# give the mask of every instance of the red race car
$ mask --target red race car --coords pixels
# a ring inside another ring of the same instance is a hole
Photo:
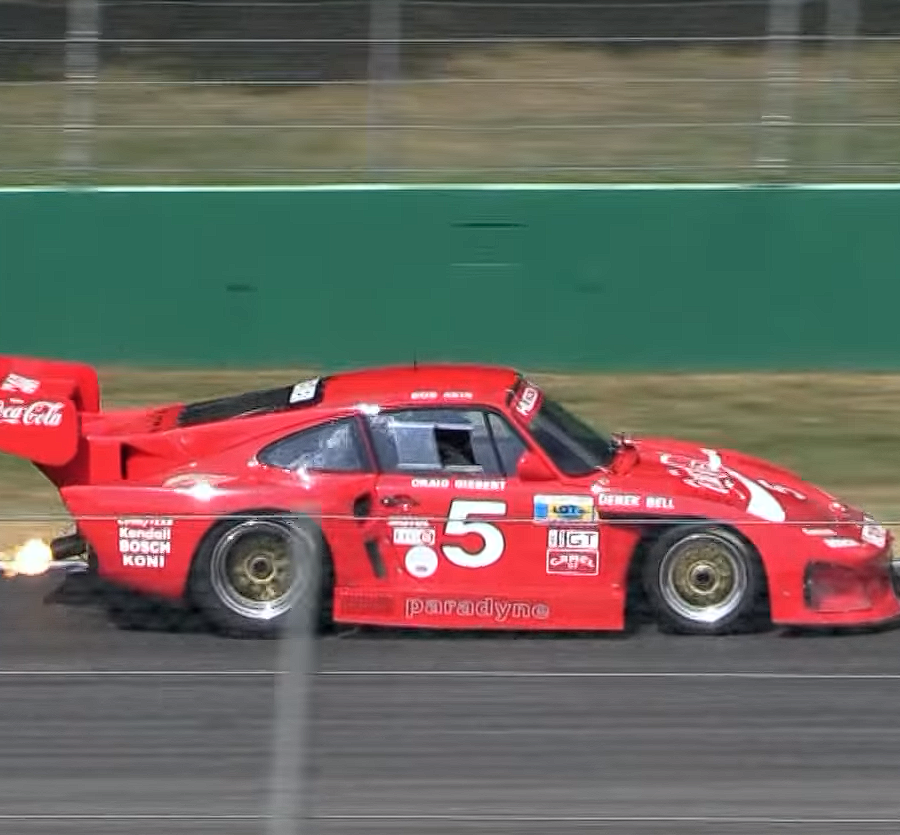
[[[76,524],[76,532],[51,543],[52,558],[70,560],[113,586],[189,603],[225,632],[260,636],[278,633],[305,588],[317,594],[323,616],[337,623],[437,628],[544,630],[622,630],[630,592],[639,592],[665,630],[706,634],[736,631],[763,617],[773,624],[819,626],[876,624],[900,615],[893,574],[892,535],[874,520],[786,470],[740,453],[671,440],[608,435],[590,427],[511,368],[438,364],[341,373],[210,401],[101,412],[98,377],[87,364],[0,356],[0,449],[31,459],[57,487]]]

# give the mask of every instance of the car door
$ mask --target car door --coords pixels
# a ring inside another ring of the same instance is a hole
[[[367,418],[380,471],[376,483],[376,506],[383,523],[382,545],[396,589],[405,596],[405,619],[421,624],[464,626],[497,621],[546,619],[543,591],[545,578],[543,532],[536,537],[533,522],[536,487],[520,482],[515,473],[516,462],[527,445],[503,416],[489,409],[420,407],[382,413]]]

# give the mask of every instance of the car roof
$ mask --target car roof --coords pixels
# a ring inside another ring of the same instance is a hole
[[[495,403],[502,403],[519,378],[520,373],[511,367],[470,364],[442,364],[433,363],[407,366],[388,366],[336,373],[324,379],[322,406],[333,408],[343,408],[363,403],[386,407],[414,403],[418,405],[439,402],[445,405],[449,402],[464,403],[468,401]]]
[[[498,405],[505,402],[508,393],[521,377],[516,370],[508,367],[467,364],[428,364],[407,366],[388,366],[341,372],[272,389],[259,390],[181,405],[175,420],[177,425],[182,428],[250,416],[284,414],[317,406],[328,411],[340,411],[364,405],[388,408],[410,405],[461,405],[472,401]]]

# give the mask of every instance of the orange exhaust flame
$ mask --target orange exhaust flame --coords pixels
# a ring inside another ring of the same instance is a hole
[[[18,575],[35,576],[45,573],[48,569],[53,560],[50,545],[39,539],[33,538],[9,552],[0,554],[0,570],[6,578]]]

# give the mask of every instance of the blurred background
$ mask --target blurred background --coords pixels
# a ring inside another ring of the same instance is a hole
[[[90,181],[104,183],[322,183],[367,181],[486,181],[695,182],[891,180],[900,168],[900,4],[893,0],[441,0],[1,0],[0,5],[0,177],[8,184]]]
[[[682,641],[649,628],[624,636],[427,635],[342,629],[309,645],[303,633],[281,642],[231,641],[177,620],[163,607],[142,623],[108,612],[45,574],[0,584],[0,831],[12,835],[228,835],[240,833],[350,835],[572,835],[588,831],[632,835],[862,835],[900,832],[897,634],[887,629],[863,635],[767,634]],[[105,405],[116,407],[205,398],[300,379],[302,362],[330,352],[361,365],[382,342],[406,362],[405,326],[449,351],[525,351],[547,359],[534,379],[582,416],[607,429],[687,438],[769,457],[864,507],[900,533],[900,379],[894,337],[896,270],[896,198],[886,192],[827,195],[776,188],[767,194],[579,196],[572,190],[532,201],[505,194],[400,198],[351,194],[320,205],[305,189],[285,200],[248,195],[4,194],[0,219],[0,351],[46,351],[99,362]],[[352,183],[896,184],[900,168],[900,0],[102,0],[0,0],[0,185],[288,185]],[[55,491],[26,461],[0,455],[0,550],[57,533],[69,523]],[[747,353],[740,370],[676,374],[685,346],[701,346],[709,362]],[[561,331],[585,356],[578,373],[553,359]],[[293,367],[241,370],[239,361],[252,351]],[[632,375],[625,360],[645,347],[657,373]],[[780,373],[796,356],[825,370]],[[166,369],[127,366],[148,358]]]

